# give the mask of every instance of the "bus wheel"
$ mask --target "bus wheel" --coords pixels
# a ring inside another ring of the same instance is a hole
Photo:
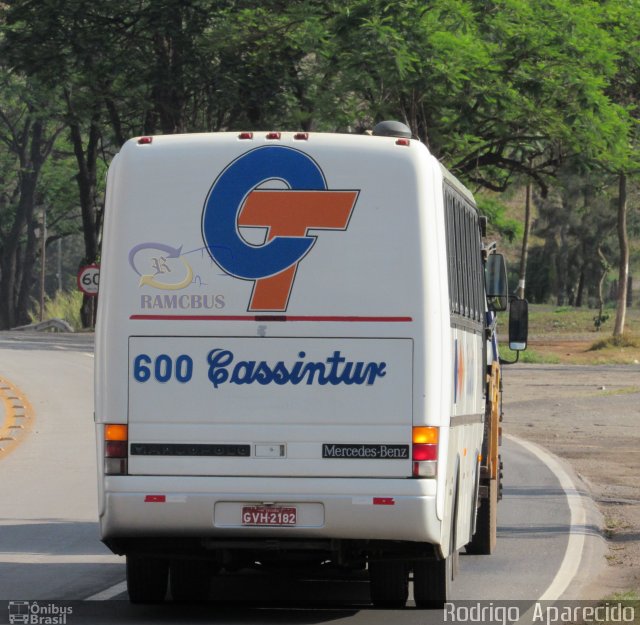
[[[169,583],[172,597],[174,601],[197,601],[207,599],[209,592],[211,577],[211,572],[206,562],[201,562],[190,560],[177,560],[171,562],[169,578]]]
[[[496,480],[490,480],[488,483],[488,497],[482,500],[477,513],[476,528],[476,532],[471,541],[466,547],[467,553],[477,555],[491,555],[496,547],[497,531],[498,485]]]
[[[374,561],[369,563],[369,572],[371,599],[374,606],[382,608],[395,609],[399,609],[405,606],[408,596],[408,589],[409,573],[408,566],[403,562],[378,562]]]
[[[156,603],[164,601],[167,589],[169,567],[166,561],[150,557],[128,554],[126,558],[126,576],[129,599],[132,603]]]
[[[415,562],[413,569],[414,597],[417,609],[442,609],[445,603],[450,597],[451,585],[454,574],[454,554],[450,554],[445,560]]]

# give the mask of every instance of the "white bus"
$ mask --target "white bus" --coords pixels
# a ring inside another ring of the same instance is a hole
[[[481,245],[481,223],[471,194],[401,124],[383,123],[369,136],[310,133],[252,132],[143,137],[128,141],[109,167],[96,344],[95,412],[99,463],[99,510],[102,539],[115,553],[126,554],[128,591],[131,601],[191,600],[207,596],[212,575],[243,568],[316,567],[320,570],[369,571],[372,603],[399,608],[406,604],[411,571],[415,603],[422,608],[442,604],[448,596],[460,549],[489,554],[495,542],[495,518],[498,495],[499,364],[485,290],[485,263],[489,267],[490,305],[504,309],[506,298],[503,259]]]

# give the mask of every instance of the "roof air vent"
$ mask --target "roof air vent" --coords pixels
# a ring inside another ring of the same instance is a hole
[[[374,127],[372,132],[373,136],[383,136],[412,139],[412,133],[409,127],[403,123],[398,121],[384,121],[379,123]]]

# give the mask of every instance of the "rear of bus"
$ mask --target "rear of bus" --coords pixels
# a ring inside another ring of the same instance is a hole
[[[453,461],[448,453],[453,372],[442,195],[443,177],[438,163],[418,141],[385,137],[257,132],[148,137],[128,141],[109,171],[96,347],[96,414],[100,476],[100,521],[103,540],[116,552],[127,554],[135,578],[134,562],[143,562],[149,571],[194,559],[208,559],[215,568],[291,558],[337,562],[356,568],[368,560],[446,556],[451,484],[444,485]]]

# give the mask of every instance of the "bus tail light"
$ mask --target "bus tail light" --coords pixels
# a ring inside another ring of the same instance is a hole
[[[437,427],[414,427],[412,433],[412,473],[413,477],[424,478],[434,478],[437,474],[438,449],[439,431]]]
[[[104,471],[105,475],[126,475],[128,471],[128,426],[123,424],[106,424],[104,428]]]

